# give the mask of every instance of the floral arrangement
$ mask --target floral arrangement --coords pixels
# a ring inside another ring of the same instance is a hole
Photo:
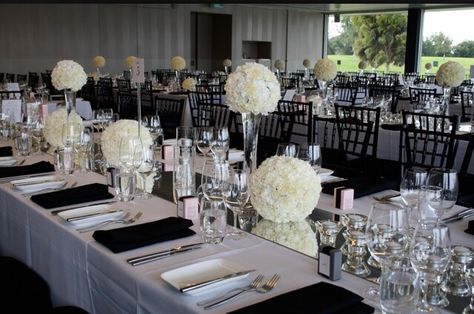
[[[61,108],[47,115],[44,126],[44,136],[47,142],[54,148],[59,147],[63,147],[62,132],[63,134],[63,126],[66,122],[67,116],[67,112],[65,108]],[[83,125],[82,119],[75,111],[71,111],[69,118],[70,123],[77,123]]]
[[[367,68],[368,64],[366,61],[360,61],[358,64],[358,68],[361,70],[363,70]]]
[[[224,88],[226,92],[226,103],[232,111],[244,113],[267,114],[274,111],[281,97],[280,92],[280,85],[274,73],[263,65],[254,62],[250,62],[243,65],[238,66],[236,70],[228,76],[226,83]]]
[[[124,138],[131,138],[137,135],[138,131],[138,122],[134,120],[123,119],[111,124],[110,126],[105,129],[101,136],[101,140],[102,150],[104,156],[110,166],[117,167],[120,165],[119,154],[120,141]],[[140,134],[143,146],[143,147],[147,147],[153,144],[153,141],[149,131],[146,127],[140,125]]]
[[[426,70],[430,70],[432,67],[432,63],[429,62],[425,64],[425,68]]]
[[[101,68],[105,66],[106,62],[105,58],[102,56],[97,56],[93,58],[92,63],[93,64],[95,68]]]
[[[232,65],[232,61],[229,59],[224,59],[223,62],[223,66],[226,67],[230,67]]]
[[[124,64],[127,69],[131,69],[135,63],[136,61],[136,57],[134,56],[128,56],[128,57],[124,59]]]
[[[195,79],[190,77],[191,78],[187,78],[182,82],[182,86],[183,90],[188,91],[186,90],[194,91],[196,87],[196,81]]]
[[[443,86],[456,87],[460,85],[463,81],[465,76],[465,70],[463,66],[457,62],[452,61],[448,61],[440,66],[437,72],[436,77],[436,81],[439,86]]]
[[[252,229],[252,233],[279,244],[285,246],[313,257],[316,256],[317,248],[317,242],[315,234],[308,223],[304,220],[295,222],[277,223],[269,220],[263,219]]]
[[[307,68],[311,67],[311,61],[308,59],[304,59],[303,61],[303,65],[306,69]]]
[[[337,74],[337,70],[336,65],[334,62],[327,58],[322,58],[317,61],[314,67],[314,71],[315,77],[319,80],[325,81],[329,81],[335,78]]]
[[[285,62],[283,60],[277,59],[275,62],[275,68],[281,71],[284,70],[285,66]]]
[[[170,62],[170,66],[172,70],[179,71],[184,69],[186,65],[186,62],[184,58],[180,56],[176,56],[172,58]]]
[[[265,160],[256,171],[252,173],[249,179],[249,189],[253,206],[263,218],[271,220],[278,223],[293,221],[302,221],[309,215],[317,204],[321,191],[321,185],[320,178],[308,163],[302,160],[296,158],[284,156],[274,156]]]
[[[83,85],[85,85],[87,81],[87,75],[81,65],[71,60],[62,60],[57,63],[53,70],[51,74],[52,84],[57,90],[61,90],[70,89],[75,92],[81,89]]]

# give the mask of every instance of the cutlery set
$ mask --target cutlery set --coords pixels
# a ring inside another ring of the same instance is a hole
[[[203,244],[202,242],[198,243],[195,243],[176,247],[169,250],[162,251],[132,258],[127,259],[127,263],[133,266],[138,266],[147,263],[151,262],[168,257],[173,255],[190,251],[201,248]]]
[[[474,216],[474,208],[468,208],[452,216],[446,218],[442,220],[445,223],[449,223],[457,221],[466,219],[471,217]]]
[[[138,212],[135,216],[131,217],[130,218],[130,213],[127,213],[119,219],[115,219],[105,220],[98,223],[90,227],[82,228],[76,230],[80,233],[83,233],[93,231],[97,229],[113,223],[118,223],[125,224],[125,225],[133,223],[139,219],[142,215],[143,214],[142,212]]]

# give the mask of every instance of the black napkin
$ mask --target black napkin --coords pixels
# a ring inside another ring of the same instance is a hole
[[[30,165],[23,166],[3,167],[0,168],[0,178],[25,175],[34,174],[40,173],[51,172],[55,171],[54,165],[45,161],[41,161]]]
[[[109,193],[107,185],[96,183],[90,184],[64,190],[41,194],[35,195],[31,197],[31,200],[41,206],[47,209],[88,202],[103,200],[114,198],[113,194]]]
[[[319,283],[286,293],[253,305],[231,312],[232,313],[246,314],[269,313],[290,313],[295,314],[312,313],[310,314],[319,313],[358,313],[362,314],[375,312],[373,308],[361,302],[363,298],[344,288],[336,286],[332,284],[324,282]]]
[[[196,233],[188,228],[194,224],[190,220],[179,217],[169,217],[164,219],[142,224],[110,230],[99,230],[94,232],[93,237],[94,239],[108,248],[113,252],[117,253],[157,243],[177,239],[194,235]]]
[[[468,222],[468,228],[464,231],[469,234],[474,235],[474,220],[472,220]]]
[[[12,156],[13,154],[12,147],[10,146],[3,146],[5,147],[0,147],[0,157],[5,157]]]
[[[382,124],[379,126],[383,129],[395,131],[400,131],[402,128],[402,124]]]
[[[321,184],[323,185],[322,192],[328,194],[333,195],[334,191],[334,188],[343,186],[345,187],[354,189],[354,198],[358,198],[382,191],[389,189],[398,189],[398,185],[396,181],[377,177],[363,176],[365,177],[355,177],[342,181],[325,183]]]

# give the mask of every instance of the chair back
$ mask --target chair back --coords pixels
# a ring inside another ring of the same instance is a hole
[[[410,102],[414,105],[414,109],[417,109],[418,107],[423,106],[423,102],[427,101],[431,98],[432,98],[436,97],[437,93],[436,92],[436,88],[431,89],[429,88],[425,88],[409,87]]]
[[[340,105],[353,106],[355,103],[358,87],[356,86],[345,86],[338,85],[334,86],[334,93],[337,93],[337,96],[336,103]]]
[[[460,92],[461,98],[461,121],[464,122],[469,121],[472,117],[473,111],[472,113],[473,103],[473,92],[467,91],[462,91]]]
[[[231,122],[233,122],[232,115],[233,117],[233,113],[228,106],[220,104],[215,103],[215,104],[207,102],[199,102],[198,104],[201,113],[200,126],[204,126],[220,128],[225,127],[231,128]]]
[[[156,95],[154,99],[154,103],[153,105],[154,111],[160,118],[165,138],[175,137],[176,127],[181,125],[182,114],[185,107],[185,103],[186,99],[182,98],[179,99],[164,95]]]
[[[313,142],[312,139],[313,135],[312,128],[311,118],[313,114],[313,107],[312,102],[303,102],[291,101],[279,100],[277,107],[277,111],[282,119],[286,120],[286,122],[292,124],[291,130],[291,134],[284,135],[292,141],[299,142],[302,140],[305,141]],[[300,140],[294,138],[296,137]]]
[[[402,127],[402,146],[400,157],[401,166],[408,167],[418,166],[428,168],[441,167],[452,168],[454,163],[454,159],[457,148],[457,141],[455,134],[458,124],[458,115],[449,116],[410,112],[403,110],[402,115],[403,122]]]
[[[397,112],[397,107],[400,96],[400,92],[402,92],[394,85],[389,86],[379,85],[373,85],[369,87],[369,97],[378,97],[383,96],[388,99],[389,98],[391,98],[391,102],[390,106],[392,114]]]
[[[260,123],[257,153],[257,164],[260,164],[265,159],[275,155],[278,143],[291,141],[288,135],[292,133],[292,124],[287,121],[288,120],[282,118],[276,111],[265,116],[262,115]]]

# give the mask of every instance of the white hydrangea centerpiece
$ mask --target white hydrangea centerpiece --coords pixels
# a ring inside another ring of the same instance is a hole
[[[358,64],[358,68],[361,70],[363,70],[367,68],[368,64],[366,61],[360,61]]]
[[[274,111],[280,98],[280,85],[274,73],[263,65],[254,62],[250,62],[243,65],[238,66],[236,70],[228,76],[226,83],[224,88],[226,92],[226,103],[232,111],[244,113],[267,114]]]
[[[76,92],[82,88],[82,86],[86,84],[87,80],[87,75],[81,65],[71,60],[63,60],[59,61],[53,69],[51,74],[51,78],[53,86],[58,90],[66,90],[70,89],[71,91]]]
[[[436,77],[436,81],[439,86],[455,87],[459,86],[463,82],[465,75],[465,69],[460,63],[452,61],[448,61],[440,66],[437,72]]]
[[[92,62],[95,68],[101,68],[105,66],[106,62],[105,58],[102,56],[97,56],[93,58]]]
[[[278,223],[263,218],[252,230],[252,233],[279,244],[310,256],[315,257],[318,247],[316,237],[309,224],[305,221],[299,221],[282,223]]]
[[[285,62],[283,60],[277,59],[275,62],[275,68],[281,71],[284,70],[285,66]]]
[[[314,67],[314,71],[315,77],[319,80],[325,81],[329,81],[335,78],[337,74],[337,68],[335,63],[331,60],[327,58],[322,58],[317,61]]]
[[[176,56],[171,59],[170,64],[171,69],[175,71],[179,71],[183,70],[186,66],[186,62],[184,58],[180,56]]]
[[[306,68],[310,68],[311,66],[311,61],[308,59],[304,59],[303,62],[303,66]]]
[[[186,78],[182,83],[182,88],[187,91],[187,90],[192,91],[194,91],[196,88],[196,80],[194,78],[188,77],[190,78]]]
[[[432,67],[432,63],[429,62],[425,64],[425,68],[426,70],[430,70]]]
[[[123,119],[111,124],[102,134],[101,137],[102,152],[109,165],[113,167],[120,167],[119,153],[120,143],[121,139],[130,139],[137,136],[139,123],[135,120]],[[144,126],[140,125],[140,135],[144,149],[152,145],[153,141],[149,131]]]
[[[296,158],[284,156],[273,156],[262,163],[258,169],[251,174],[249,181],[249,189],[253,206],[263,218],[279,223],[293,221],[302,221],[309,215],[317,204],[321,191],[321,183],[320,178],[308,163],[302,160]]]
[[[127,69],[131,69],[135,63],[136,61],[136,57],[134,56],[128,56],[128,57],[124,59],[124,64]]]
[[[223,66],[226,67],[230,67],[232,65],[232,61],[229,59],[224,59],[223,62]]]
[[[67,120],[67,112],[65,108],[61,108],[51,113],[46,117],[44,127],[44,136],[46,140],[51,146],[52,148],[64,146],[62,138],[63,126]],[[75,123],[83,125],[83,122],[80,116],[74,111],[72,111],[69,116],[69,123]]]

